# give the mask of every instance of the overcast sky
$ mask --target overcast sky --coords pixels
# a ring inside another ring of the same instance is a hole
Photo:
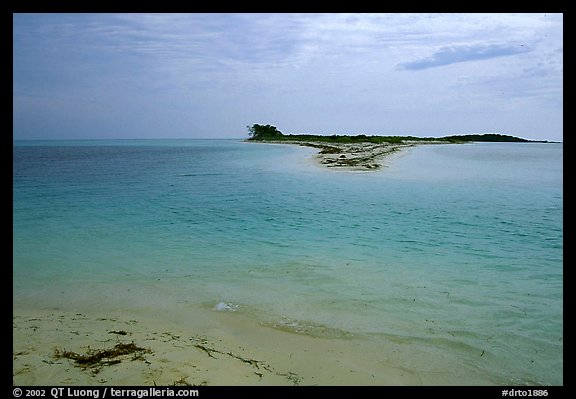
[[[563,16],[559,14],[15,14],[13,18],[13,113],[14,139],[64,138],[246,138],[248,124],[273,124],[285,133],[439,136],[496,132],[530,139],[563,140]]]

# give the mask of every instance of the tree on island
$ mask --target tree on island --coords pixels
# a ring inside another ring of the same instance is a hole
[[[249,132],[250,140],[261,140],[268,139],[268,140],[282,137],[283,135],[275,126],[254,124],[251,126],[247,126]]]
[[[439,137],[392,136],[368,136],[361,134],[353,136],[345,135],[333,135],[329,136],[308,134],[289,134],[285,135],[274,126],[268,125],[253,124],[252,126],[247,126],[249,134],[249,140],[260,141],[285,141],[343,143],[359,143],[368,142],[376,144],[386,143],[391,144],[402,144],[407,141],[412,142],[428,142],[432,141],[437,142],[454,143],[477,142],[547,142],[545,141],[534,141],[508,135],[496,133],[480,134],[458,135]]]

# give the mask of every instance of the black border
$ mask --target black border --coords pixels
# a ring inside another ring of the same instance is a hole
[[[188,12],[326,12],[326,6],[307,2],[296,3],[290,2],[267,4],[238,2],[223,4],[216,2],[154,2],[148,1],[107,3],[100,1],[61,1],[33,0],[25,1],[10,0],[1,2],[4,55],[8,57],[12,66],[12,45],[13,13],[57,13]],[[529,391],[528,389],[546,391],[548,398],[564,397],[569,388],[571,381],[565,378],[563,386],[493,386],[415,386],[307,387],[303,386],[287,387],[265,387],[253,386],[231,387],[164,387],[175,390],[198,389],[200,398],[218,398],[226,396],[241,396],[253,394],[272,395],[320,395],[329,394],[354,397],[362,396],[417,397],[492,398],[511,397],[502,395],[503,390]],[[392,4],[372,1],[368,2],[353,2],[354,12],[538,12],[556,12],[564,14],[564,29],[569,29],[572,25],[569,21],[571,14],[568,1],[526,2],[514,4],[502,1],[495,2],[455,3],[450,2],[402,3]],[[4,78],[2,82],[6,98],[3,109],[7,113],[8,108],[13,114],[12,93],[13,83]],[[15,386],[11,379],[6,397],[14,397],[14,389],[45,389],[47,398],[52,388],[62,386]],[[4,162],[6,162],[5,171],[12,171],[12,154],[6,138]],[[350,12],[351,4],[342,3],[330,3],[331,12]],[[565,149],[571,148],[572,137],[574,133],[568,124],[563,140]],[[13,131],[12,115],[6,114],[3,119],[7,130]],[[101,399],[104,387],[100,386],[73,387],[77,389],[99,390]],[[572,88],[571,68],[567,67],[569,73],[565,75],[565,86]],[[564,269],[564,283],[570,282],[571,271],[569,267]],[[564,353],[570,353],[571,339],[564,341]],[[564,229],[564,244],[571,243],[569,231]],[[12,213],[4,221],[4,226],[12,226]],[[130,387],[115,387],[121,389],[137,389],[150,388],[146,386],[134,386]],[[564,252],[564,264],[571,265],[570,258]],[[570,309],[564,304],[564,315]],[[565,336],[569,326],[564,323]],[[513,397],[531,397],[518,394]],[[575,37],[565,33],[565,38]],[[564,157],[565,169],[568,157]],[[570,213],[570,207],[563,208]],[[13,280],[10,272],[10,284]],[[564,199],[565,205],[570,203]],[[570,43],[567,39],[565,45]]]

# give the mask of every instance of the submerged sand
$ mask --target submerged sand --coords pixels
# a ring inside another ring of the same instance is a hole
[[[290,322],[267,324],[254,321],[239,314],[209,310],[182,315],[182,324],[168,318],[125,311],[93,312],[19,307],[14,309],[13,322],[13,385],[130,385],[151,386],[188,385],[192,386],[257,385],[431,385],[492,384],[488,380],[461,372],[448,365],[440,366],[430,361],[431,357],[424,353],[405,362],[406,344],[390,342],[386,344],[317,325],[303,326]],[[77,358],[85,359],[92,356],[95,361],[80,363]]]

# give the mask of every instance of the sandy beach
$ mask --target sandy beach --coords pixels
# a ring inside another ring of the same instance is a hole
[[[124,311],[104,312],[86,312],[22,307],[14,310],[13,321],[13,385],[122,385],[159,386],[182,385],[198,386],[211,385],[221,386],[230,385],[318,385],[323,386],[346,385],[384,385],[491,384],[474,376],[464,377],[456,373],[442,375],[433,363],[426,367],[427,355],[411,359],[411,363],[421,363],[423,368],[417,373],[406,368],[398,356],[405,355],[403,345],[393,343],[385,347],[349,334],[342,334],[315,326],[306,330],[289,325],[263,325],[233,312],[217,312],[212,309],[195,313],[192,319],[209,318],[198,322],[199,328],[194,328],[192,323],[176,323],[170,317],[156,318]],[[81,362],[92,356],[93,363]]]
[[[13,323],[13,385],[96,385],[100,384],[123,385],[189,385],[193,386],[212,385],[389,385],[419,384],[419,379],[402,369],[382,368],[380,359],[355,356],[354,341],[349,339],[322,339],[259,326],[252,326],[234,315],[214,313],[215,319],[228,319],[224,324],[202,332],[191,330],[170,322],[148,319],[127,313],[91,314],[80,312],[22,309],[14,312]],[[86,357],[109,351],[108,355],[89,365],[83,364],[63,355],[67,353]],[[134,352],[114,356],[113,350],[123,345],[135,348]]]

